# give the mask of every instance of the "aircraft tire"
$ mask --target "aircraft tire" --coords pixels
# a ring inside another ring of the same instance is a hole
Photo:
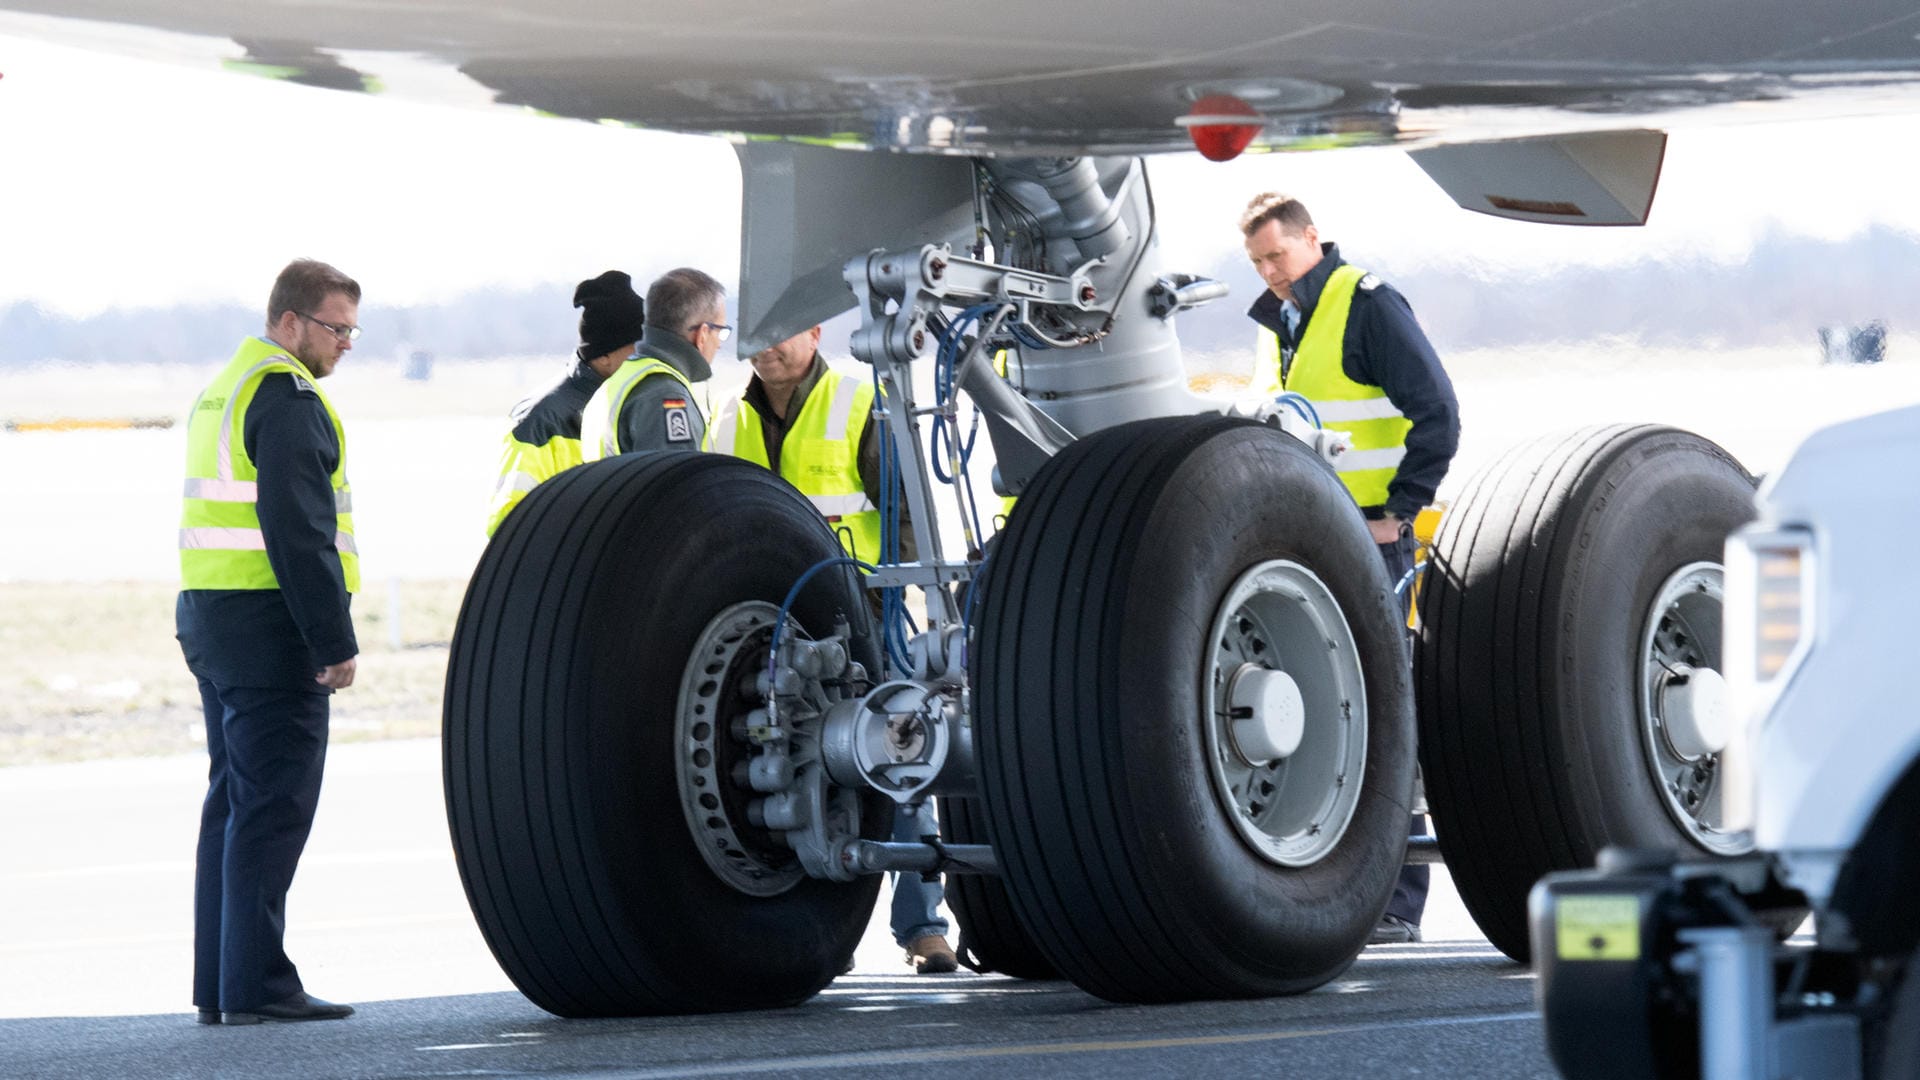
[[[1444,518],[1421,587],[1415,669],[1423,778],[1445,863],[1467,909],[1496,948],[1522,963],[1529,959],[1527,896],[1534,882],[1550,871],[1591,867],[1605,845],[1668,850],[1703,859],[1714,850],[1680,824],[1655,778],[1658,755],[1641,692],[1650,677],[1651,611],[1677,580],[1703,597],[1713,629],[1697,647],[1718,664],[1719,566],[1727,534],[1751,518],[1754,479],[1725,451],[1696,434],[1645,424],[1596,428],[1543,438],[1516,448],[1474,477]],[[1700,830],[1701,835],[1728,848],[1739,839]]]
[[[1053,966],[1083,989],[1111,1001],[1148,1002],[1265,996],[1304,992],[1333,978],[1352,963],[1385,908],[1404,858],[1414,759],[1409,663],[1384,566],[1337,475],[1298,442],[1270,428],[1217,415],[1143,420],[1094,433],[1063,450],[1039,473],[989,559],[971,659],[983,817],[1018,918]],[[1297,750],[1252,774],[1225,762],[1220,727],[1233,711],[1217,701],[1221,654],[1255,647],[1246,627],[1273,638],[1271,670],[1299,670],[1306,720]],[[1234,775],[1270,780],[1270,811],[1299,802],[1303,818],[1271,817],[1240,803]],[[1291,784],[1274,769],[1326,782]],[[1343,807],[1315,832],[1316,813]],[[1352,690],[1345,702],[1324,692],[1335,685]],[[1329,763],[1353,766],[1336,778]]]
[[[1020,979],[1049,980],[1061,977],[1032,937],[1020,923],[1003,881],[995,875],[949,875],[945,879],[945,898],[960,927],[959,942],[963,962],[983,973],[996,972]],[[988,843],[975,799],[941,797],[938,813],[942,838],[951,843]]]
[[[659,453],[627,456],[574,468],[539,486],[509,515],[479,560],[460,613],[451,647],[444,706],[443,761],[448,815],[458,868],[479,928],[504,971],[535,1005],[566,1018],[692,1013],[787,1006],[808,999],[840,973],[867,926],[881,880],[873,875],[847,885],[799,875],[775,895],[753,896],[727,884],[704,862],[682,806],[674,746],[682,682],[695,644],[718,613],[746,600],[778,605],[805,569],[840,552],[824,521],[792,487],[759,466],[717,454]],[[865,603],[853,574],[829,570],[814,576],[792,613],[810,632],[829,633],[836,614]],[[861,804],[868,836],[883,837],[891,817],[884,797]]]

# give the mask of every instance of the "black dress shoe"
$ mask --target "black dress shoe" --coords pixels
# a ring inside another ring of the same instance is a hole
[[[197,1023],[201,1025],[218,1025],[222,1023],[221,1013],[218,1009],[198,1008]]]
[[[344,1019],[354,1013],[352,1006],[327,1002],[299,992],[281,1001],[244,1011],[227,1011],[222,1014],[222,1022],[228,1026],[241,1026],[269,1022],[293,1022]]]
[[[1398,916],[1388,914],[1383,916],[1370,936],[1369,945],[1401,943],[1417,943],[1422,941],[1421,929],[1417,924]]]

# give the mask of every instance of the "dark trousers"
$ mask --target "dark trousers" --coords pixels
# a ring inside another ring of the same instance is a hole
[[[1430,883],[1430,868],[1425,865],[1406,865],[1401,870],[1387,913],[1418,926],[1423,914]],[[1413,567],[1416,545],[1410,525],[1403,525],[1400,539],[1395,543],[1378,545],[1391,582],[1397,586]],[[1427,834],[1425,816],[1416,815],[1411,818],[1410,836],[1423,836]],[[1408,606],[1404,601],[1396,608],[1404,612]],[[1402,598],[1410,598],[1412,591],[1410,586]],[[1411,633],[1407,638],[1411,646]]]
[[[320,790],[328,731],[329,695],[279,689],[219,686],[200,678],[210,764],[196,857],[193,1003],[198,1008],[243,1012],[287,998],[303,990],[297,971],[283,950],[285,899],[310,830]]]

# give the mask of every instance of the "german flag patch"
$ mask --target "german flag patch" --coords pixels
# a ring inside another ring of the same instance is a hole
[[[688,402],[684,399],[669,398],[663,401],[667,442],[672,443],[691,443],[694,439],[692,426],[688,413]]]

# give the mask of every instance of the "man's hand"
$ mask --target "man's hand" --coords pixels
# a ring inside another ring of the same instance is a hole
[[[1367,524],[1373,539],[1376,543],[1382,545],[1394,543],[1399,540],[1404,522],[1396,516],[1388,515],[1379,519],[1368,519]]]
[[[335,690],[345,689],[353,685],[356,669],[356,658],[350,658],[339,663],[328,666],[316,675],[316,682]]]

